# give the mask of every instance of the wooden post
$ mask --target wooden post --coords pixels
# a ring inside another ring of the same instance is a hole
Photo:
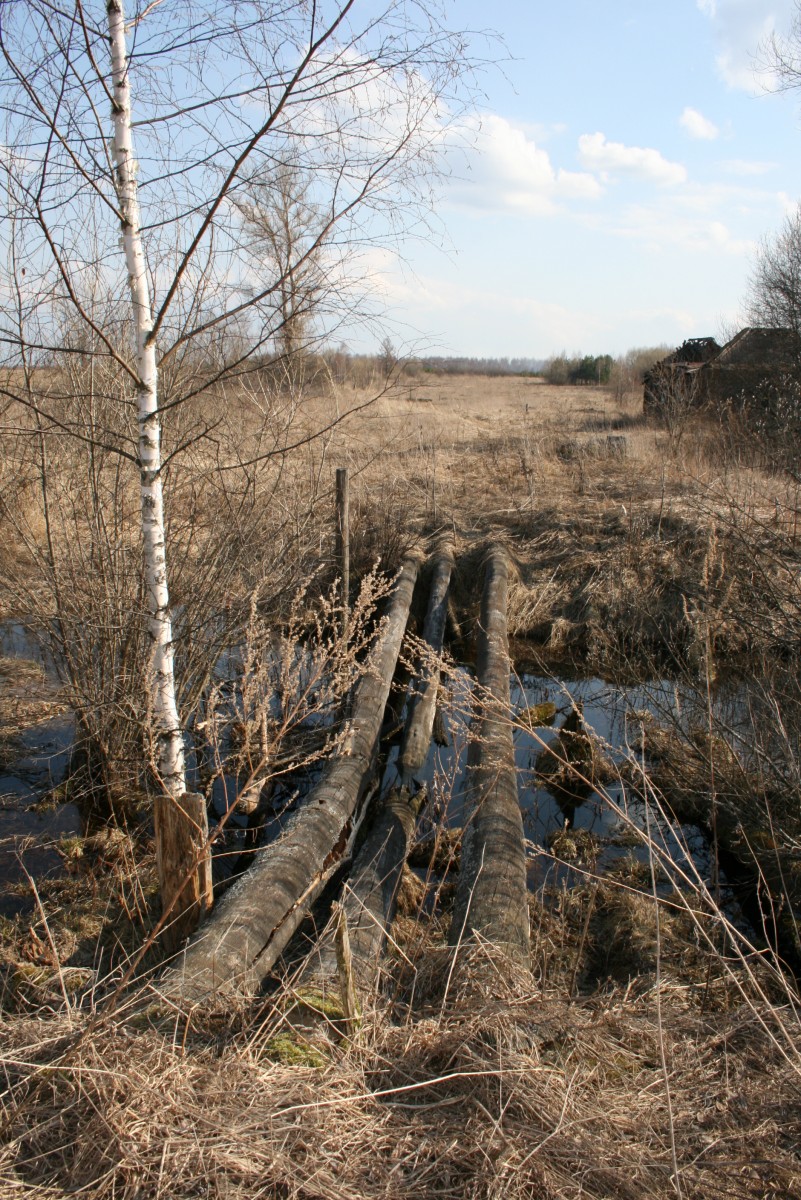
[[[171,952],[178,950],[185,939],[193,932],[212,905],[211,856],[205,796],[194,793],[186,793],[178,797],[156,795],[154,806],[159,879],[163,910],[168,914],[163,937],[164,947]]]
[[[336,559],[341,581],[343,614],[342,619],[342,634],[345,639],[348,633],[349,613],[350,564],[349,525],[349,473],[347,468],[337,468],[336,473]]]

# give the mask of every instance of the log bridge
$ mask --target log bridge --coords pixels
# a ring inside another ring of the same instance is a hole
[[[362,675],[352,694],[347,739],[288,822],[280,837],[257,852],[252,866],[228,890],[160,979],[159,990],[173,1001],[199,1005],[221,994],[252,993],[260,987],[324,888],[349,860],[368,812],[373,822],[352,865],[336,923],[340,938],[325,931],[307,962],[306,975],[334,977],[345,931],[353,975],[360,987],[375,984],[417,815],[414,775],[424,763],[431,740],[454,551],[447,538],[433,548],[430,566],[431,586],[417,678],[413,687],[399,756],[397,784],[373,803],[382,723],[424,556],[419,551],[408,554],[397,576],[373,648],[370,670]],[[513,755],[506,614],[508,555],[501,545],[490,546],[485,557],[483,591],[477,641],[477,703],[471,728],[463,850],[451,937],[456,961],[468,946],[488,942],[526,968],[529,964],[529,925],[523,833]]]

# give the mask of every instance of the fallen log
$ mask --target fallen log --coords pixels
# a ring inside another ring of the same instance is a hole
[[[423,765],[429,748],[435,716],[439,671],[436,661],[424,659],[406,719],[399,759],[402,785],[391,789],[380,798],[372,827],[357,857],[343,899],[338,927],[343,921],[347,929],[354,976],[363,986],[372,986],[394,914],[398,888],[415,829],[422,793],[415,794],[409,784],[412,772]],[[450,542],[442,542],[434,555],[431,586],[423,636],[434,655],[441,653],[447,610],[447,595],[454,559]],[[333,932],[329,929],[318,942],[307,962],[302,977],[304,985],[313,978],[325,992],[339,971]]]
[[[372,828],[358,854],[342,902],[342,909],[348,929],[354,976],[362,986],[372,987],[394,915],[398,889],[416,823],[420,801],[405,788],[392,788],[381,800]],[[303,985],[313,978],[325,990],[326,982],[337,977],[338,968],[333,931],[327,930],[308,959],[302,975]]]
[[[451,945],[458,947],[479,941],[488,941],[527,968],[530,964],[529,923],[523,826],[518,797],[514,757],[509,678],[510,670],[506,622],[508,558],[504,548],[495,544],[487,553],[477,644],[477,675],[480,692],[474,728],[477,735],[468,755],[467,799],[459,878],[450,935]]]
[[[226,893],[210,918],[162,979],[161,990],[170,995],[197,1001],[217,990],[257,988],[299,926],[306,911],[350,851],[354,836],[362,817],[374,767],[383,715],[405,628],[421,558],[416,552],[405,560],[392,591],[370,664],[354,689],[347,740],[319,782],[287,824],[282,836],[257,854],[253,865]]]
[[[423,639],[430,650],[421,663],[420,674],[414,687],[399,757],[399,769],[404,786],[409,786],[413,774],[422,768],[429,750],[437,707],[437,696],[440,676],[439,659],[442,649],[448,611],[447,598],[454,561],[453,545],[446,540],[441,542],[434,554],[430,595],[423,631]]]

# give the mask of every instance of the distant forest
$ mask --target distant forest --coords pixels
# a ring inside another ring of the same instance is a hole
[[[540,374],[546,363],[545,359],[523,358],[424,357],[419,360],[423,370],[434,373],[451,374],[507,375],[529,375]]]

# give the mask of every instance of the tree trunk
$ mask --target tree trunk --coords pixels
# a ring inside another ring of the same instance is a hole
[[[383,716],[408,616],[420,560],[417,554],[406,559],[396,582],[369,666],[355,687],[348,740],[296,813],[290,819],[281,838],[256,855],[253,867],[229,889],[213,916],[186,949],[182,961],[166,975],[162,986],[171,994],[197,1001],[215,990],[242,987],[251,990],[259,986],[302,921],[305,913],[349,852],[356,830],[364,814],[365,802],[374,768]]]
[[[153,320],[142,237],[131,127],[131,94],[122,0],[108,0],[107,11],[112,55],[115,185],[119,204],[123,246],[130,285],[136,341],[137,397],[139,433],[138,448],[140,471],[141,515],[149,631],[152,644],[153,714],[157,743],[157,765],[162,783],[168,795],[179,796],[186,792],[184,749],[175,696],[172,633],[167,577],[161,471],[160,426],[157,389],[158,377],[155,343],[150,337]]]
[[[164,910],[169,913],[162,941],[169,951],[177,950],[212,906],[212,881],[210,856],[208,852],[208,823],[205,796],[194,793],[185,793],[179,797],[161,795],[155,797],[154,812],[156,827],[162,831],[157,849],[159,874],[163,883],[161,897]]]
[[[123,245],[131,295],[136,342],[138,449],[140,472],[141,521],[149,635],[151,642],[151,691],[155,746],[155,765],[167,801],[155,804],[154,819],[161,897],[165,911],[172,904],[177,891],[183,893],[171,915],[167,944],[192,931],[211,896],[208,881],[211,872],[206,809],[186,802],[186,776],[183,738],[175,694],[172,627],[168,591],[161,467],[160,424],[158,409],[158,373],[150,292],[142,237],[132,133],[130,78],[122,0],[109,0],[107,10],[112,59],[114,180],[119,206]]]
[[[467,808],[463,836],[461,861],[450,940],[454,947],[485,940],[526,966],[530,965],[529,924],[524,839],[514,760],[509,674],[510,670],[506,624],[508,561],[506,551],[496,544],[487,554],[477,646],[477,674],[481,692],[474,728],[478,736],[468,760]]]
[[[420,676],[416,682],[399,758],[399,766],[404,784],[408,785],[414,772],[420,770],[425,762],[430,745],[436,710],[440,673],[438,657],[442,650],[447,614],[447,597],[454,560],[453,545],[448,541],[442,541],[434,556],[430,596],[423,631],[423,639],[430,648],[431,658],[422,662]]]
[[[414,833],[419,805],[406,788],[393,788],[382,798],[372,827],[357,857],[342,899],[342,908],[347,922],[355,979],[368,988],[372,987],[386,942],[387,933],[394,917],[397,894],[403,869]],[[303,972],[303,981],[316,980],[324,989],[337,975],[334,932],[330,929],[312,951]]]

